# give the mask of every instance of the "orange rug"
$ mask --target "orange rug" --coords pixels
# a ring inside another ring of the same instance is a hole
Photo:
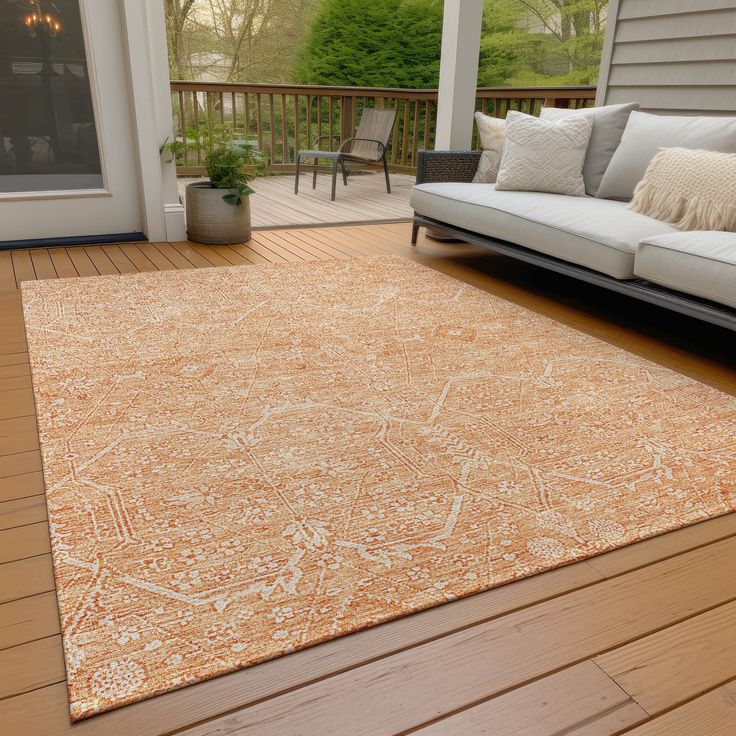
[[[736,509],[736,398],[402,258],[383,258],[262,267],[213,269],[23,283],[22,290],[39,424],[72,719],[81,718],[209,678]]]

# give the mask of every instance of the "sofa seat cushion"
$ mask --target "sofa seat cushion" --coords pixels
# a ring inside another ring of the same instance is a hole
[[[689,231],[643,239],[635,257],[635,275],[654,283],[736,308],[736,233],[717,231]]]
[[[497,191],[494,185],[465,183],[428,183],[414,186],[410,204],[418,214],[483,235],[506,241],[604,273],[619,279],[633,278],[634,272],[634,257],[639,241],[646,237],[675,232],[674,227],[629,210],[626,203],[611,200],[523,191]]]

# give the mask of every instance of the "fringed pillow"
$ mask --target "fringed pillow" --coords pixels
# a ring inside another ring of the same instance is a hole
[[[634,211],[671,224],[682,230],[736,231],[736,154],[678,148],[667,148],[659,151],[650,163],[643,178],[636,187],[630,208]]]

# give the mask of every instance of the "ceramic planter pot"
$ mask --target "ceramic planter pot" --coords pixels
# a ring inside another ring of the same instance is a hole
[[[195,242],[206,244],[229,244],[247,242],[251,236],[251,221],[249,196],[243,196],[239,205],[229,204],[223,200],[223,196],[229,193],[236,193],[232,190],[215,189],[207,182],[197,182],[186,186],[186,221],[188,238]]]

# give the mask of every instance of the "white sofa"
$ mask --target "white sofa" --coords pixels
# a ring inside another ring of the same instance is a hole
[[[668,224],[631,211],[627,202],[591,197],[579,197],[535,192],[497,191],[494,185],[470,183],[477,167],[479,152],[422,151],[419,158],[417,180],[411,195],[411,205],[415,212],[412,243],[416,244],[418,228],[423,225],[515,257],[732,329],[736,331],[736,233],[684,233]]]

